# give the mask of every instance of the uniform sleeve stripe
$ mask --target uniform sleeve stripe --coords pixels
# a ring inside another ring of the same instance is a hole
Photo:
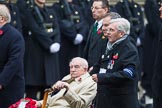
[[[134,70],[131,68],[124,68],[123,71],[130,75],[132,78],[134,76],[134,72],[133,74]]]

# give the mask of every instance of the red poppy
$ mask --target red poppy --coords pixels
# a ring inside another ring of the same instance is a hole
[[[103,32],[102,31],[100,28],[97,32],[98,36],[99,35]]]
[[[3,35],[4,31],[2,30],[0,30],[0,35]]]
[[[118,59],[118,54],[117,52],[114,56],[113,54],[113,58],[114,60]]]

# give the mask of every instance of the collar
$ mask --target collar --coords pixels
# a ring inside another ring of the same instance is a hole
[[[124,36],[116,41],[112,44],[109,42],[107,44],[107,48],[108,50],[112,50],[113,48],[113,46],[117,45],[121,42],[126,39],[128,35],[124,35]]]
[[[86,73],[77,78],[73,79],[78,83],[79,83],[83,81],[85,81],[83,80],[90,76],[90,75],[87,71]],[[68,82],[68,81],[72,79],[70,75],[70,74],[66,76],[61,80],[64,80]]]
[[[103,20],[101,19],[102,20],[98,21],[97,32],[99,28],[101,28]],[[97,23],[97,21],[94,22]]]
[[[90,76],[88,72],[86,72],[86,73],[77,78],[75,78],[75,81],[78,83],[83,82],[81,81],[85,81],[83,80]]]

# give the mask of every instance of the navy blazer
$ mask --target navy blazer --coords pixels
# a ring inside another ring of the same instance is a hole
[[[8,108],[8,106],[14,103],[24,96],[24,72],[23,65],[24,47],[24,41],[21,34],[13,27],[9,24],[5,24],[1,29],[2,32],[4,32],[0,34],[0,86],[1,84],[3,88],[4,89],[0,90],[0,108]]]

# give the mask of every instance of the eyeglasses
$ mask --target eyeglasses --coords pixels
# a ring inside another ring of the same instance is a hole
[[[96,10],[103,9],[103,7],[91,7],[91,10],[95,9]]]

